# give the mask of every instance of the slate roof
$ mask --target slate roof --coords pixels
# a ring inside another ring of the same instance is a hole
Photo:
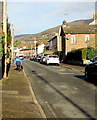
[[[72,33],[85,34],[97,34],[97,25],[66,25],[68,26],[63,26],[63,29],[65,33]]]

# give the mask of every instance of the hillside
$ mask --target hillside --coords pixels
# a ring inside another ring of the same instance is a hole
[[[61,25],[53,28],[51,28],[49,29],[44,31],[37,34],[28,34],[15,36],[15,40],[21,40],[19,41],[29,42],[35,40],[35,37],[37,41],[42,41],[40,40],[45,41],[43,40],[47,41],[51,39],[55,34],[57,31],[57,34]],[[68,23],[68,25],[87,25],[93,21],[93,19],[88,19],[86,20],[79,20]]]
[[[76,25],[87,25],[93,21],[93,19],[89,19],[85,20],[80,20],[74,21],[68,24],[70,24],[73,25],[71,24]]]
[[[57,26],[57,27],[52,28],[44,31],[37,34],[27,34],[15,36],[15,40],[26,41],[31,41],[35,39],[36,38],[38,40],[48,40],[52,38],[52,36],[54,36],[57,31],[58,33],[58,31],[60,27],[61,26]]]

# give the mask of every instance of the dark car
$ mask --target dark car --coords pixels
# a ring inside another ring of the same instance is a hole
[[[40,59],[42,55],[42,53],[41,53],[37,55],[36,61],[39,62],[40,62]]]
[[[92,77],[96,77],[97,75],[97,56],[94,57],[94,58],[90,60],[92,62],[87,63],[85,67],[85,76],[86,80],[88,80]]]
[[[35,61],[35,56],[37,55],[32,55],[30,58],[31,61]]]

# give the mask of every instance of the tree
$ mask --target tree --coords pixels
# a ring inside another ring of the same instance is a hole
[[[8,22],[7,27],[7,45],[9,46],[11,43],[11,38],[12,40],[11,33],[10,24]]]
[[[63,22],[63,26],[64,25],[67,23],[65,19]]]
[[[18,47],[21,43],[21,41],[17,40],[15,40],[14,43],[14,47]]]

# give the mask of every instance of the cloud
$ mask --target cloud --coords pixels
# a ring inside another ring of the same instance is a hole
[[[58,17],[61,18],[59,17],[70,20],[79,19],[83,18],[82,19],[86,18],[84,19],[89,18],[91,18],[93,14],[94,12],[95,14],[95,2],[80,2],[80,6],[79,7],[79,2],[66,2],[68,3],[64,3],[58,8],[60,9],[55,9],[51,14],[52,17],[60,16]]]
[[[33,34],[38,33],[42,31],[50,28],[55,27],[62,24],[63,20],[67,20],[67,22],[72,21],[79,19],[88,18],[92,18],[92,13],[93,13],[95,9],[94,5],[95,6],[94,2],[80,2],[80,6],[79,7],[79,2],[58,2],[60,3],[54,2],[49,3],[45,2],[41,3],[42,2],[31,2],[33,3],[27,2],[9,2],[7,6],[8,8],[8,15],[9,19],[14,26],[16,35],[18,33],[29,33]]]

